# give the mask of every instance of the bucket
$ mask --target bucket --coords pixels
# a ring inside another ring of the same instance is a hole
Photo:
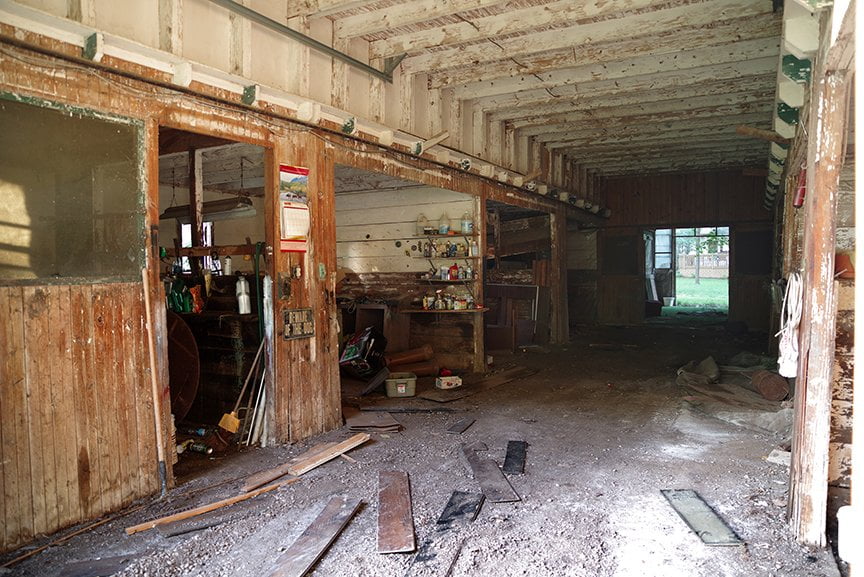
[[[663,297],[663,300],[664,306],[670,307],[674,306],[675,302],[675,297]]]

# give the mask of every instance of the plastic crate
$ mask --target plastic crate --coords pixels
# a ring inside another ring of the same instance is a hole
[[[385,380],[386,390],[387,397],[411,397],[415,395],[416,377],[415,373],[405,372],[395,372],[390,374],[390,377]]]

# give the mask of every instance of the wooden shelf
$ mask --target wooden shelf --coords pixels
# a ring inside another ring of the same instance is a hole
[[[488,311],[489,309],[484,307],[484,308],[453,310],[446,309],[442,310],[428,309],[404,309],[399,311],[400,313],[411,314],[467,314],[482,313]]]
[[[424,279],[419,279],[419,280],[431,283],[450,284],[463,284],[471,282],[476,282],[480,279],[475,278],[473,279],[446,279],[448,280],[432,278]]]
[[[441,239],[461,237],[462,238],[480,238],[476,233],[465,234],[461,233],[455,233],[453,234],[439,234],[423,235],[407,237],[402,237],[403,240],[411,240],[434,239]]]
[[[446,256],[437,256],[433,257],[419,256],[412,256],[411,258],[417,259],[432,260],[477,260],[483,257],[477,256],[454,256],[450,257]]]

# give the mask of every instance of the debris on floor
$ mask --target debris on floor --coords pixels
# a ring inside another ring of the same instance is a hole
[[[415,550],[415,539],[409,478],[408,473],[401,471],[379,471],[378,484],[378,553],[388,553],[411,552]]]
[[[536,370],[530,369],[525,367],[517,366],[483,378],[475,381],[468,382],[467,379],[462,386],[456,389],[436,389],[424,391],[417,396],[421,398],[443,403],[454,401],[460,399],[482,392],[489,390],[517,379],[526,378],[536,373]]]
[[[311,449],[302,455],[291,459],[288,463],[272,469],[259,472],[249,477],[243,487],[244,492],[251,491],[283,476],[288,475],[298,477],[311,470],[368,441],[371,437],[366,433],[359,433],[340,443],[330,443]]]
[[[672,507],[697,536],[708,546],[734,546],[743,544],[743,542],[735,533],[703,499],[698,493],[692,490],[687,489],[683,490],[660,490],[663,495]]]
[[[502,468],[503,472],[507,474],[523,474],[526,460],[528,443],[524,441],[516,441],[512,440],[508,441],[504,464]]]
[[[470,445],[462,445],[461,451],[469,466],[475,480],[479,484],[484,495],[491,503],[507,503],[521,500],[495,461],[489,458],[480,457],[476,451],[485,451],[488,447],[483,443],[477,442]]]
[[[402,429],[402,425],[388,412],[362,412],[350,407],[343,407],[343,416],[350,432],[387,433],[397,432]]]
[[[771,452],[766,458],[767,462],[776,464],[784,466],[788,468],[791,464],[791,451],[785,451],[774,448]]]
[[[272,571],[268,573],[268,577],[301,577],[307,574],[312,567],[324,554],[333,543],[359,509],[363,501],[334,497],[327,504],[324,509],[288,549],[277,559]]]
[[[455,422],[446,429],[447,433],[458,434],[462,434],[475,422],[475,418],[467,417]]]

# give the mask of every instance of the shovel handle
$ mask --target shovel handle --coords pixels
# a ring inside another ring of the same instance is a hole
[[[263,349],[265,341],[262,339],[253,362],[250,369],[233,409],[232,414],[236,415],[249,382],[254,372],[257,365]]]

